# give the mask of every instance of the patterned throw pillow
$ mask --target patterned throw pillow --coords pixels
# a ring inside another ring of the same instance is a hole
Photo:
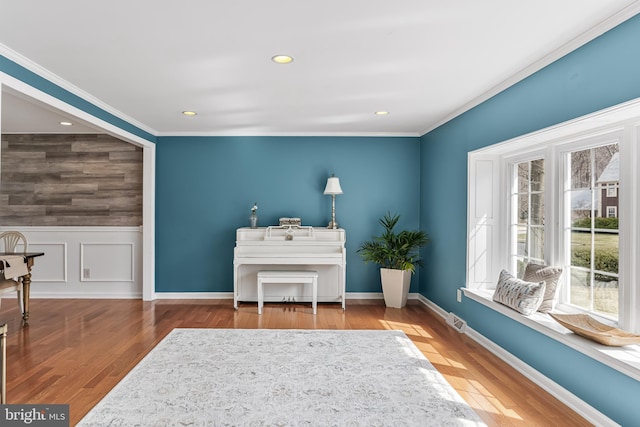
[[[553,308],[557,291],[558,281],[563,271],[562,268],[552,267],[544,265],[528,263],[526,267],[522,280],[529,282],[545,282],[545,290],[542,303],[538,309],[541,312],[550,312]]]
[[[535,282],[526,282],[515,277],[505,270],[502,270],[492,299],[517,311],[526,316],[530,315],[536,311],[542,303],[545,291],[545,281]]]

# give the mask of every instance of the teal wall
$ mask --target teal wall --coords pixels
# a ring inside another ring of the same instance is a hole
[[[426,262],[420,278],[420,292],[445,310],[454,312],[466,320],[469,326],[521,359],[622,425],[638,425],[640,383],[467,298],[461,303],[456,302],[456,289],[465,285],[466,243],[467,155],[470,151],[572,119],[640,96],[640,17],[636,16],[596,39],[469,111],[421,137],[421,227],[431,235],[431,243],[423,252]],[[439,208],[433,207],[436,200]]]
[[[327,177],[333,172],[339,177],[345,194],[337,197],[337,221],[347,232],[347,292],[381,292],[378,268],[371,264],[365,265],[355,251],[363,241],[381,232],[376,220],[388,211],[402,215],[398,227],[417,229],[419,225],[419,138],[397,137],[156,137],[98,107],[5,57],[0,55],[0,71],[113,125],[156,144],[156,292],[233,292],[233,247],[235,243],[235,228],[248,225],[248,214],[253,203],[259,202],[260,225],[275,225],[281,216],[299,216],[304,224],[325,227],[330,218],[330,197],[322,194]],[[201,268],[197,271],[179,271],[171,266],[186,261]],[[419,273],[413,278],[411,292],[418,292]]]
[[[379,274],[376,265],[363,263],[356,251],[363,241],[380,232],[377,219],[389,210],[401,214],[400,227],[419,228],[419,138],[331,137],[159,137],[157,142],[156,257],[156,292],[233,292],[233,252],[236,228],[247,226],[251,206],[257,201],[260,226],[277,225],[279,217],[301,217],[303,225],[325,227],[330,220],[331,198],[323,194],[327,178],[333,173],[339,178],[344,194],[336,196],[336,217],[340,226],[347,231],[347,292],[381,292]],[[176,265],[197,265],[194,269],[175,269]],[[417,292],[418,277],[414,277],[412,291]]]

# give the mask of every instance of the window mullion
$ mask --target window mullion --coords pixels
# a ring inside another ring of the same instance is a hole
[[[532,164],[530,160],[527,164],[527,206],[528,210],[526,226],[527,232],[527,249],[526,256],[527,254],[526,263],[528,263],[531,261],[532,253],[533,232],[532,227],[532,196],[531,192],[532,188],[531,183],[531,174]]]
[[[595,152],[592,148],[590,151],[590,180],[589,185],[591,200],[591,209],[590,213],[591,217],[590,238],[590,271],[589,275],[590,301],[590,305],[589,309],[591,312],[595,311],[595,273],[594,275],[595,267],[595,231],[596,209],[596,202],[595,173],[596,169]]]

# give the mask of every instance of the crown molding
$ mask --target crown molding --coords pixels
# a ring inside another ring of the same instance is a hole
[[[67,81],[31,60],[1,43],[0,44],[0,54],[6,58],[32,72],[46,80],[56,85],[90,103],[112,115],[152,135],[157,136],[157,131],[105,103],[92,95]]]
[[[155,135],[158,137],[275,137],[364,137],[409,137],[418,138],[423,135],[418,132],[256,132],[234,131],[205,132],[160,132]]]
[[[634,16],[640,13],[640,0],[638,0],[598,24],[510,77],[504,80],[449,114],[432,123],[422,130],[415,132],[305,132],[298,133],[292,132],[278,132],[248,133],[240,131],[214,132],[159,132],[114,108],[3,44],[0,42],[0,54],[10,60],[41,77],[120,119],[156,137],[177,136],[337,136],[400,137],[420,137],[466,112],[533,74]]]
[[[421,136],[448,122],[484,102],[503,91],[563,57],[626,21],[639,13],[640,13],[640,0],[635,2],[596,25],[533,63],[462,106],[451,113],[430,125],[421,132]]]

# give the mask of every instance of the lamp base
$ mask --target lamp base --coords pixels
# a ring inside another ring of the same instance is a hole
[[[337,222],[333,220],[331,221],[330,221],[327,227],[329,229],[338,229],[339,227]]]

